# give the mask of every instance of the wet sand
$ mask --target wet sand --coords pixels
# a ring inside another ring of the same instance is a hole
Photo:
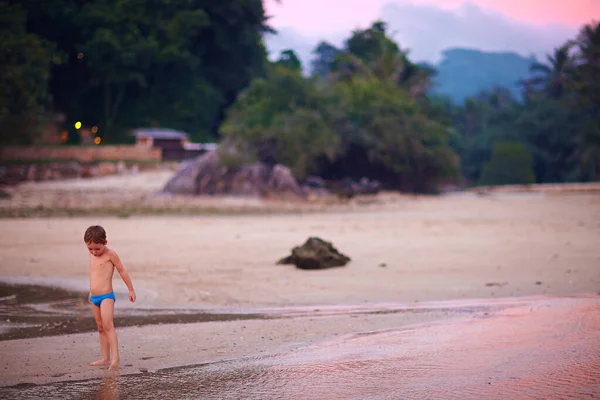
[[[407,321],[396,314],[389,322],[390,314],[371,316],[370,329],[329,338],[334,332],[324,327],[338,326],[337,332],[349,331],[342,326],[352,317],[365,318],[342,309],[329,316],[312,317],[310,338],[320,337],[314,344],[271,343],[264,355],[247,355],[231,347],[225,360],[173,368],[128,370],[120,373],[97,373],[98,378],[69,382],[0,388],[2,398],[92,398],[113,399],[120,398],[143,399],[179,398],[236,399],[249,398],[274,399],[482,399],[591,399],[600,397],[600,298],[582,296],[567,298],[535,298],[489,302],[443,302],[421,306],[434,315],[441,309],[458,311],[452,316],[425,323],[397,327]],[[32,365],[53,356],[52,364],[68,370],[63,359],[54,354],[75,337],[62,336],[53,341],[53,350],[43,351],[35,341],[13,343]],[[178,330],[177,341],[169,353],[189,360],[189,353],[199,353],[190,336],[201,342],[199,331],[205,336],[214,326],[191,326]],[[155,357],[163,355],[149,348],[163,339],[166,332],[146,329],[138,335],[137,345]],[[241,329],[246,341],[256,343],[257,327],[246,321]],[[259,328],[266,331],[281,329],[280,321],[262,321]],[[294,327],[307,322],[304,317],[296,317],[290,321]],[[123,329],[124,340],[133,340],[131,328]],[[234,323],[227,328],[236,332],[241,323]],[[82,341],[74,340],[75,350],[81,350]],[[149,356],[135,362],[142,365],[153,357]]]
[[[125,218],[98,215],[67,218],[0,219],[0,280],[12,284],[23,283],[58,287],[68,290],[50,302],[51,295],[25,297],[25,301],[0,300],[0,311],[11,320],[0,327],[0,398],[36,398],[55,389],[60,398],[92,398],[102,389],[107,397],[117,387],[122,398],[174,397],[243,398],[242,391],[254,398],[391,398],[456,398],[599,398],[598,380],[598,293],[600,289],[600,194],[505,194],[496,192],[484,196],[462,195],[433,198],[384,195],[366,204],[353,203],[316,213],[244,215],[132,216]],[[139,297],[135,306],[127,303],[125,286],[115,273],[116,315],[123,362],[119,377],[86,365],[98,356],[97,335],[81,295],[87,290],[87,254],[81,238],[86,227],[98,223],[107,227],[109,246],[115,246],[131,275]],[[321,271],[304,271],[274,263],[309,236],[321,236],[353,259],[346,267]],[[73,204],[117,199],[112,191],[101,186],[83,195],[65,183],[60,190],[50,184],[51,193],[63,192]],[[46,188],[30,185],[17,197],[30,205],[43,200]],[[155,183],[149,183],[133,190],[146,191]],[[586,299],[563,297],[586,293]],[[259,209],[265,205],[258,201],[251,204]],[[235,199],[234,209],[244,203]]]
[[[124,363],[120,370],[121,375],[157,370],[170,367],[216,361],[257,354],[269,354],[282,349],[291,349],[331,337],[377,329],[390,329],[413,324],[452,318],[477,313],[482,315],[503,307],[502,303],[497,304],[479,303],[466,303],[417,305],[403,304],[379,304],[356,306],[329,306],[248,308],[246,313],[235,312],[231,309],[220,308],[220,313],[190,309],[144,310],[125,309],[116,318]],[[22,383],[41,384],[57,381],[86,379],[104,376],[107,372],[101,369],[86,367],[91,357],[96,357],[98,344],[93,320],[88,318],[52,330],[48,325],[54,326],[57,322],[79,320],[81,310],[66,308],[61,301],[49,303],[27,304],[3,308],[1,317],[9,319],[22,318],[23,310],[27,313],[38,312],[31,328],[23,328],[16,324],[5,324],[6,331],[0,344],[0,368],[3,386]],[[31,335],[39,326],[39,336]],[[83,368],[73,369],[73,363]]]
[[[96,332],[97,328],[87,300],[88,293],[68,291],[60,288],[35,285],[9,285],[0,283],[0,341],[7,340],[36,338],[84,332]],[[190,308],[165,309],[137,308],[122,308],[115,318],[118,327],[125,327],[164,324],[185,324],[201,322],[276,318],[293,317],[295,313],[288,314],[267,312],[258,314],[240,310],[227,310],[223,309],[210,311]]]

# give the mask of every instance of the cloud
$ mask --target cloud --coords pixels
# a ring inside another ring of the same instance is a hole
[[[496,12],[489,11],[471,3],[467,3],[454,10],[443,10],[431,5],[416,5],[405,1],[397,3],[389,3],[382,8],[381,15],[387,23],[396,41],[404,48],[409,47],[412,59],[437,62],[441,51],[450,47],[463,47],[474,48],[486,51],[513,51],[524,56],[534,54],[538,57],[548,53],[565,41],[575,36],[576,29],[559,25],[538,26],[515,20]]]
[[[431,4],[416,4],[407,0],[400,0],[383,5],[379,13],[380,18],[387,22],[389,31],[402,48],[410,50],[411,60],[437,63],[443,50],[453,47],[473,48],[488,51],[513,51],[524,56],[534,55],[542,57],[567,40],[572,38],[577,34],[577,29],[561,25],[552,25],[540,26],[518,21],[498,12],[493,12],[471,3],[466,3],[455,9],[443,9]],[[307,36],[291,28],[278,28],[279,34],[274,36],[269,35],[265,40],[272,59],[277,58],[281,50],[290,48],[294,49],[302,61],[305,69],[310,68],[311,52],[320,40],[326,40],[339,47],[351,32],[340,32],[319,37]]]

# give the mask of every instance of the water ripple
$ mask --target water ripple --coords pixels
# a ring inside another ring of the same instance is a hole
[[[24,386],[0,389],[0,398],[23,399],[51,398],[60,399],[200,399],[512,399],[600,399],[600,298],[583,298],[540,302],[534,305],[510,307],[484,319],[467,318],[432,324],[411,329],[392,330],[351,335],[269,357],[249,358],[135,375],[107,377],[101,380],[61,383],[39,386]]]

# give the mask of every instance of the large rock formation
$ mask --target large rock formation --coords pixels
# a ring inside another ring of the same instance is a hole
[[[235,168],[229,168],[221,161],[219,153],[215,150],[183,163],[175,175],[168,181],[163,190],[167,193],[197,195],[205,195],[224,194],[244,196],[263,196],[289,194],[302,195],[302,191],[291,171],[287,167],[280,165],[271,166],[258,162],[245,164]]]
[[[351,259],[347,256],[339,252],[332,244],[317,237],[311,237],[301,246],[294,247],[290,255],[278,261],[277,264],[292,264],[301,269],[323,269],[333,267],[345,266]]]

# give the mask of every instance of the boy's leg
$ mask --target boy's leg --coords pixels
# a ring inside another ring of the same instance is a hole
[[[110,299],[106,299],[102,301],[100,308],[103,329],[106,334],[112,355],[112,360],[109,369],[118,369],[120,358],[119,360],[118,342],[116,332],[114,328],[113,318],[114,314],[114,300]]]
[[[89,364],[91,366],[108,365],[110,362],[110,350],[108,338],[103,328],[103,325],[101,317],[101,312],[100,308],[92,304],[93,313],[97,326],[99,334],[102,358],[96,361]]]

